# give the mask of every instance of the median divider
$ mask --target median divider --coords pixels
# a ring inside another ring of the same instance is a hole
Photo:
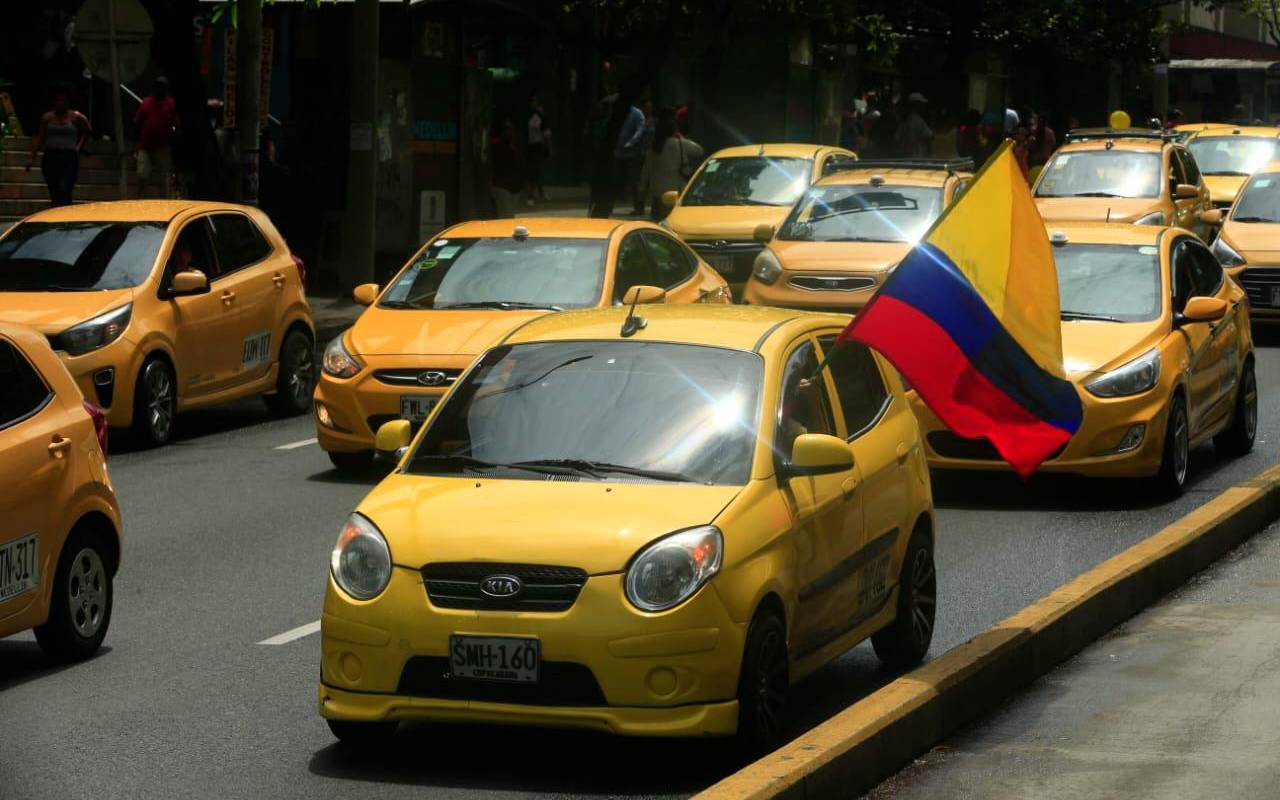
[[[697,795],[694,800],[739,800],[850,797],[866,792],[972,720],[988,712],[1029,683],[1181,584],[1280,516],[1280,464],[1229,489],[1166,528],[1113,557],[980,634],[878,690],[769,755],[731,775]]]

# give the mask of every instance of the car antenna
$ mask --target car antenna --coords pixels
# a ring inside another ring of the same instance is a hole
[[[1109,220],[1111,210],[1108,206],[1107,210],[1105,222],[1109,223],[1110,219]]]
[[[624,338],[629,338],[639,331],[647,327],[647,322],[644,318],[635,315],[635,309],[640,296],[640,291],[636,290],[627,315],[622,324],[620,334]]]

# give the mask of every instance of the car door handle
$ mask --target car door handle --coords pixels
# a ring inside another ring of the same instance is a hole
[[[63,457],[64,453],[72,446],[72,440],[59,434],[55,434],[51,442],[48,446],[48,452],[53,456],[59,458]]]
[[[286,281],[286,277],[281,273],[277,273],[273,275],[272,279],[277,289],[283,288]]]
[[[228,290],[222,293],[220,297],[221,301],[224,305],[231,305],[237,295],[233,292]]]

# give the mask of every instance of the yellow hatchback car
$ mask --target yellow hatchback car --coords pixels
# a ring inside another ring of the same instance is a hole
[[[107,425],[101,410],[85,400],[68,372],[42,335],[26,327],[0,323],[0,638],[34,627],[38,644],[52,659],[75,660],[90,656],[101,646],[110,622],[113,600],[113,578],[121,562],[121,524],[118,504],[106,466]]]
[[[1248,179],[1229,210],[1215,209],[1204,214],[1205,221],[1222,226],[1210,249],[1226,270],[1248,294],[1251,322],[1275,323],[1280,320],[1280,161],[1275,161],[1258,170]]]
[[[725,281],[684,244],[654,223],[594,219],[534,218],[468,222],[452,227],[426,243],[384,289],[371,283],[355,289],[356,300],[371,306],[344,335],[333,340],[324,353],[321,376],[314,394],[318,442],[339,470],[360,471],[371,464],[376,430],[385,422],[403,418],[417,426],[474,358],[517,326],[537,316],[565,309],[608,306],[639,296],[640,303],[729,303],[732,299]]]
[[[1256,431],[1258,399],[1248,307],[1243,290],[1227,276],[1202,240],[1182,229],[1110,224],[1049,226],[1057,268],[1062,314],[1061,332],[1066,376],[1077,386],[1084,410],[1082,426],[1063,450],[1043,463],[1039,470],[1102,477],[1155,477],[1163,489],[1176,494],[1185,486],[1190,450],[1212,439],[1219,455],[1240,455],[1252,449]],[[926,436],[930,465],[937,468],[1009,469],[986,440],[964,439],[947,430],[917,397],[914,403]]]
[[[780,227],[761,225],[755,237],[766,245],[757,257],[743,296],[744,303],[853,313],[863,307],[894,267],[973,178],[973,160],[906,160],[858,161],[813,185],[797,202]]]
[[[170,440],[177,412],[255,395],[264,395],[269,408],[281,416],[308,412],[315,370],[313,325],[303,289],[303,267],[262,211],[233,204],[189,201],[122,201],[68,206],[43,211],[19,222],[0,237],[0,319],[36,327],[62,356],[82,393],[105,409],[111,427],[129,428],[140,443],[157,446]]]
[[[388,736],[400,720],[443,720],[583,728],[641,736],[738,736],[754,750],[776,742],[787,688],[870,635],[879,656],[899,668],[917,663],[930,647],[936,594],[931,490],[917,426],[895,370],[861,345],[842,350],[820,374],[817,366],[849,317],[741,307],[655,306],[636,310],[607,309],[551,315],[527,323],[485,354],[457,381],[390,475],[365,498],[341,529],[333,553],[322,618],[319,711],[342,742],[366,742]],[[407,421],[379,430],[380,450],[410,445]]]
[[[1277,146],[1280,142],[1280,129],[1273,127],[1214,127],[1199,132],[1189,138],[1185,145],[1195,159],[1210,191],[1212,204],[1217,208],[1226,208],[1231,205],[1242,186],[1251,175],[1277,157]]]

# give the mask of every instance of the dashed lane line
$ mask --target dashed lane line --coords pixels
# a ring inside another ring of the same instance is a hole
[[[318,632],[321,626],[321,622],[317,620],[282,633],[264,640],[257,643],[260,645],[283,645],[305,637]]]
[[[318,443],[318,439],[314,437],[274,447],[275,450],[292,450]]]

